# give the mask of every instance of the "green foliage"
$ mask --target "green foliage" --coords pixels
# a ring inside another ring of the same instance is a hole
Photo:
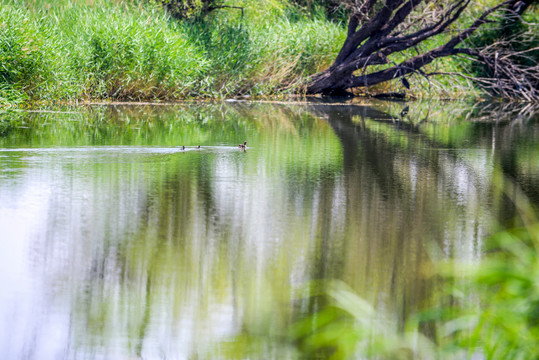
[[[67,66],[79,83],[84,85],[83,93],[90,98],[107,98],[137,100],[146,99],[157,99],[164,96],[175,97],[188,94],[189,89],[197,88],[196,83],[201,80],[207,67],[207,62],[196,48],[188,42],[185,36],[167,23],[167,17],[154,10],[139,16],[135,14],[127,14],[117,7],[95,9],[75,8],[65,15],[66,23],[76,30],[66,34],[66,43],[73,47],[67,50],[73,54]]]
[[[373,306],[355,293],[356,292],[341,281],[330,281],[323,285],[323,292],[328,302],[321,310],[308,317],[297,322],[292,326],[290,335],[294,342],[298,344],[302,352],[308,358],[350,359],[359,357],[375,358],[383,356],[393,359],[403,359],[410,358],[413,354],[417,355],[415,347],[417,341],[424,343],[429,342],[414,333],[402,335],[395,331],[395,327],[390,318],[381,319],[381,314],[375,310]],[[422,350],[426,356],[428,347],[423,347]]]
[[[313,15],[320,18],[326,18],[332,21],[345,23],[347,20],[348,13],[345,6],[345,2],[336,0],[291,0],[292,8],[295,9],[300,9],[301,13],[308,15]],[[296,12],[292,10],[292,14],[296,14]]]
[[[293,328],[292,337],[308,357],[326,351],[322,358],[341,359],[356,358],[359,354],[363,357],[404,358],[462,358],[480,354],[487,359],[536,359],[539,352],[539,224],[536,211],[509,180],[496,178],[494,182],[503,187],[502,191],[513,199],[519,209],[524,226],[500,231],[485,240],[489,250],[484,259],[474,264],[451,263],[439,268],[446,281],[447,291],[443,296],[451,298],[448,307],[437,305],[410,318],[404,332],[397,332],[394,325],[379,320],[388,316],[375,310],[352,290],[341,283],[331,283],[323,292],[329,299],[327,305],[309,317],[296,323]],[[422,335],[422,329],[434,323],[437,330],[433,339]]]
[[[199,21],[199,22],[188,24],[182,24],[182,28],[188,36],[191,44],[195,44],[201,50],[209,64],[205,86],[202,90],[202,94],[207,95],[216,92],[222,96],[231,95],[248,92],[245,85],[245,79],[250,76],[248,67],[256,61],[257,53],[250,35],[249,30],[241,26],[228,21],[216,22]]]
[[[211,11],[215,9],[215,7],[220,5],[222,1],[216,0],[154,0],[161,3],[171,15],[173,17],[177,19],[196,19],[202,17]]]
[[[87,98],[133,100],[169,98],[176,98],[188,95],[190,91],[198,88],[197,83],[202,79],[208,63],[202,56],[197,48],[188,43],[186,36],[168,22],[168,17],[155,9],[149,9],[141,14],[133,8],[124,8],[104,3],[97,7],[80,6],[74,4],[32,12],[25,12],[9,5],[3,8],[1,15],[4,23],[2,41],[2,86],[0,92],[7,102],[14,103],[14,97],[41,100],[52,98],[60,99]],[[24,27],[16,26],[25,23]]]
[[[497,44],[496,47],[499,51],[511,51],[522,55],[514,58],[518,64],[529,66],[536,65],[539,58],[539,36],[536,31],[537,23],[539,20],[539,13],[530,9],[520,16],[516,18],[507,14],[501,17],[498,22],[490,24],[490,26],[483,31],[475,33],[469,40],[470,44],[475,47],[483,47],[489,45]],[[475,70],[480,71],[479,66]],[[483,71],[489,71],[482,67]]]
[[[295,323],[289,337],[299,347],[299,351],[308,358],[350,359],[359,357],[399,359],[420,358],[463,358],[475,354],[481,354],[487,359],[536,359],[539,352],[539,221],[526,227],[498,232],[488,240],[491,246],[495,246],[497,250],[475,266],[459,264],[458,280],[454,279],[453,287],[449,287],[453,299],[452,308],[431,308],[411,318],[404,332],[399,334],[389,316],[385,321],[380,319],[387,316],[374,308],[341,282],[330,282],[324,291],[329,300],[326,306],[312,315]],[[437,339],[430,339],[422,334],[421,329],[434,321],[437,325]],[[456,274],[452,269],[451,278]]]
[[[344,41],[346,16],[341,3],[333,0],[270,0],[262,2],[247,0],[232,3],[213,0],[89,1],[45,0],[0,0],[0,104],[13,104],[27,101],[119,100],[176,100],[188,97],[224,97],[242,95],[264,96],[299,91],[310,75],[329,67]],[[459,97],[473,89],[470,80],[446,77],[427,80],[420,76],[409,77],[413,96],[420,97],[433,92],[442,97]],[[463,61],[442,59],[431,66],[428,71],[463,73]],[[380,91],[399,91],[400,81],[380,86]],[[397,54],[391,60],[398,63],[411,54]],[[443,36],[424,46],[438,46],[444,41]],[[232,8],[217,8],[222,5],[240,6],[242,11]],[[217,7],[209,16],[197,16]]]
[[[275,91],[284,87],[294,89],[301,85],[309,75],[320,71],[329,66],[336,56],[345,38],[345,34],[339,26],[325,21],[304,19],[299,21],[291,22],[285,19],[255,30],[254,47],[259,49],[259,60],[255,63],[256,69],[254,73],[255,79],[254,90],[263,93]]]
[[[447,275],[452,277],[455,284],[451,291],[460,304],[451,314],[442,320],[442,328],[448,339],[440,339],[452,348],[456,347],[466,350],[470,353],[480,350],[487,359],[536,359],[539,352],[539,221],[536,210],[528,201],[515,184],[498,176],[494,180],[495,186],[501,188],[505,195],[513,201],[520,214],[517,220],[523,226],[499,231],[487,239],[488,254],[479,264],[453,264]]]
[[[24,11],[17,9],[10,9],[2,8],[0,11],[0,103],[15,103],[26,99],[27,96],[31,96],[37,93],[44,82],[50,75],[46,62],[43,49],[40,42],[39,27],[28,19]]]
[[[345,34],[340,26],[321,19],[311,20],[304,18],[291,23],[286,16],[287,3],[279,1],[256,4],[247,1],[241,4],[245,9],[245,17],[238,16],[238,10],[225,8],[213,13],[212,17],[186,21],[171,20],[170,15],[159,6],[152,6],[144,2],[110,2],[102,0],[85,3],[66,1],[26,0],[23,7],[11,0],[0,0],[3,5],[1,12],[2,54],[0,89],[1,102],[5,104],[27,101],[92,99],[129,100],[175,100],[190,97],[221,97],[245,94],[268,95],[288,89],[293,90],[304,81],[305,77],[327,66],[336,54]]]

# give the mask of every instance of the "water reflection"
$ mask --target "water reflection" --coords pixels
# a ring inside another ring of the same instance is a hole
[[[510,200],[493,187],[490,180],[497,167],[519,182],[529,196],[538,204],[539,167],[537,111],[526,109],[472,108],[458,104],[435,105],[390,103],[343,105],[336,104],[276,105],[247,103],[177,107],[99,107],[73,112],[4,114],[0,151],[0,250],[1,322],[0,351],[7,359],[110,358],[140,357],[150,359],[226,356],[228,350],[217,344],[243,333],[260,337],[266,359],[298,356],[293,345],[280,340],[290,324],[321,305],[303,285],[309,280],[335,278],[343,280],[390,318],[394,328],[402,328],[407,317],[430,303],[437,284],[431,266],[441,258],[454,257],[473,261],[482,255],[482,240],[497,221],[510,222],[515,215]],[[246,138],[250,146],[246,153],[235,147]],[[178,146],[203,145],[200,150],[180,151]]]

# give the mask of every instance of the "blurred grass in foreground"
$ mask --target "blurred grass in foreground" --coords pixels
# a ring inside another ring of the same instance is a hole
[[[303,359],[462,359],[466,358],[493,359],[537,359],[539,352],[539,222],[536,208],[527,200],[514,183],[498,173],[492,183],[515,203],[519,213],[515,222],[522,225],[509,229],[501,229],[485,240],[486,253],[483,259],[476,263],[462,263],[454,261],[442,261],[438,269],[446,290],[437,295],[434,304],[439,304],[409,317],[403,329],[398,329],[397,319],[367,302],[353,289],[340,280],[327,280],[309,283],[306,287],[298,289],[298,303],[307,299],[312,314],[279,328],[258,328],[254,333],[247,330],[237,338],[219,345],[220,354],[233,359],[258,357],[268,349],[280,348],[287,357]],[[273,346],[268,346],[268,342],[273,342]]]
[[[451,295],[457,306],[442,316],[438,342],[445,345],[445,349],[459,349],[470,354],[477,353],[488,359],[536,359],[539,353],[539,221],[537,210],[511,180],[503,177],[498,172],[492,184],[501,190],[514,204],[519,214],[514,228],[500,230],[486,240],[486,255],[479,264],[447,264],[441,268],[441,274],[452,281]]]

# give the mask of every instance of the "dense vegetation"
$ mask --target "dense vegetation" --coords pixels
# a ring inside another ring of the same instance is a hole
[[[503,98],[539,100],[539,66],[532,60],[532,65],[523,65],[522,58],[538,59],[536,24],[526,23],[522,17],[532,5],[533,0],[511,0],[486,4],[474,2],[472,7],[470,1],[449,2],[442,0],[369,0],[360,2],[346,1],[350,10],[346,40],[333,64],[327,69],[310,77],[306,90],[308,94],[342,94],[360,88],[371,88],[376,85],[400,78],[404,88],[411,88],[407,76],[418,74],[427,79],[440,73],[430,71],[430,65],[445,57],[466,56],[484,66],[491,74],[478,80],[493,93]],[[478,46],[469,40],[475,34],[487,31],[487,23],[498,33],[506,33],[511,36],[496,36],[489,42]],[[523,43],[520,51],[510,46],[512,42]],[[482,8],[482,13],[475,12]]]
[[[328,67],[334,59],[346,35],[346,12],[333,1],[285,0],[208,2],[206,7],[188,9],[178,17],[178,10],[166,12],[161,1],[115,0],[76,1],[60,0],[0,0],[0,103],[11,104],[32,101],[48,101],[75,102],[81,100],[107,100],[132,101],[237,96],[242,95],[263,96],[301,91],[309,76]],[[427,81],[419,77],[413,83],[411,95],[422,97],[433,93],[438,97],[456,97],[476,91],[468,79],[446,78]],[[437,63],[432,70],[440,67],[447,72],[461,72],[468,64],[463,60],[446,59]],[[379,86],[378,90],[389,91],[403,88],[397,80]],[[201,17],[200,9],[207,11]]]
[[[263,95],[298,85],[306,75],[313,73],[328,65],[342,41],[343,31],[340,25],[315,16],[307,16],[285,2],[277,1],[260,3],[252,1],[243,3],[244,16],[236,9],[223,9],[211,13],[202,21],[172,21],[161,7],[141,3],[101,1],[85,2],[34,0],[25,1],[26,7],[15,1],[3,0],[0,12],[0,97],[3,103],[22,102],[28,100],[58,100],[73,101],[82,99],[145,100],[171,100],[189,97],[219,97],[244,94]]]

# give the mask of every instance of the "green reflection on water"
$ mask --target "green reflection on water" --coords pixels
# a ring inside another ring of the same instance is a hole
[[[439,285],[432,269],[436,260],[451,257],[476,262],[482,255],[482,240],[496,221],[509,221],[515,215],[509,201],[488,183],[496,167],[522,182],[523,189],[533,198],[538,183],[537,122],[533,114],[522,120],[495,118],[497,112],[450,105],[409,104],[405,115],[403,103],[345,106],[334,104],[280,105],[239,103],[214,105],[93,107],[62,112],[3,113],[0,141],[0,208],[9,236],[22,241],[29,269],[27,275],[41,285],[22,290],[20,296],[51,299],[34,304],[37,312],[49,320],[24,319],[36,328],[37,337],[46,337],[46,322],[67,323],[64,338],[53,345],[68,358],[121,357],[132,355],[153,358],[228,355],[233,357],[258,344],[273,358],[300,356],[296,347],[284,339],[291,324],[324,305],[305,284],[316,279],[342,279],[378,309],[390,328],[402,329],[408,316],[432,304],[432,295]],[[26,233],[14,218],[24,212],[29,219]],[[22,329],[17,335],[27,348],[30,335]],[[20,355],[21,349],[7,346],[4,353]],[[231,350],[221,342],[232,338],[236,340]],[[247,139],[247,152],[235,147]],[[49,314],[65,315],[67,319],[56,319]],[[42,358],[54,358],[44,351]]]

